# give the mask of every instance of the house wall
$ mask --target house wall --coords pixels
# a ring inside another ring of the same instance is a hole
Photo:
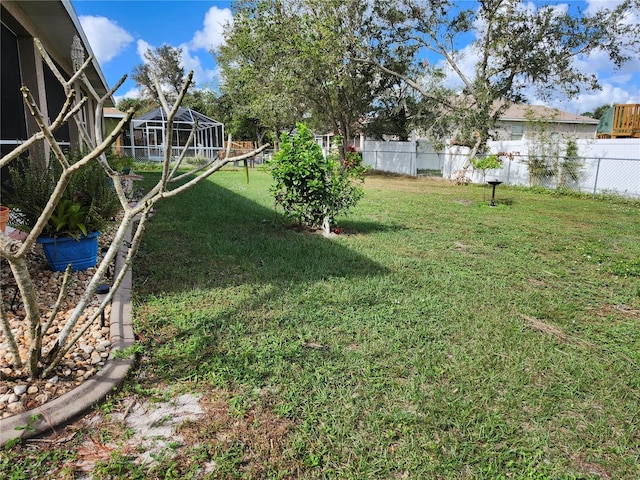
[[[579,139],[595,139],[597,124],[560,123],[549,124],[548,134],[558,136],[559,138],[568,137]],[[533,132],[531,126],[527,125],[527,122],[517,121],[501,121],[496,125],[498,127],[494,133],[494,139],[497,141],[507,141],[512,140],[512,132],[515,126],[520,126],[523,130],[523,139],[531,139],[537,135]]]
[[[104,117],[104,133],[105,137],[113,132],[121,120],[121,117]],[[112,148],[115,154],[119,155],[123,155],[122,144],[122,133],[116,139],[112,146]]]
[[[51,34],[38,27],[20,7],[21,2],[3,2],[1,20],[4,34],[8,31],[17,41],[18,66],[21,84],[28,88],[45,120],[52,122],[58,114],[65,97],[63,89],[46,64],[34,43],[34,37],[38,38],[58,68],[66,78],[70,78],[72,71],[71,65],[65,59],[69,57],[73,35],[79,33],[61,3],[59,7],[52,2],[39,2],[43,7],[52,8],[60,18],[51,19],[51,24],[60,29],[56,32],[59,41],[61,25],[64,25],[64,36],[69,38],[68,44],[69,52],[60,52],[50,39]],[[3,118],[8,115],[15,121],[23,121],[26,127],[24,138],[5,138],[0,124],[0,134],[3,154],[7,153],[21,141],[26,139],[40,130],[26,107],[9,112],[4,111],[6,107],[3,101]],[[79,147],[79,134],[73,121],[55,131],[56,139],[73,149]],[[84,110],[86,126],[90,136],[94,138],[94,113],[96,102],[90,96]],[[33,158],[40,158],[47,162],[49,157],[48,146],[44,141],[30,149],[29,155]],[[86,92],[81,90],[81,95],[86,96]],[[34,1],[27,6],[36,5]],[[3,69],[7,66],[3,60]]]

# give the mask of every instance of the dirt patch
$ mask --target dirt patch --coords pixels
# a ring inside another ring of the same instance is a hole
[[[553,336],[559,341],[563,342],[567,340],[567,335],[564,330],[559,327],[549,324],[535,318],[522,314],[522,317],[530,328],[544,334]]]
[[[273,412],[268,393],[261,394],[258,398],[238,408],[237,401],[238,396],[226,391],[215,390],[204,394],[183,393],[166,400],[139,397],[135,395],[113,401],[106,407],[87,416],[60,432],[45,438],[30,440],[20,448],[72,449],[77,453],[74,462],[54,466],[51,478],[72,472],[80,479],[89,479],[96,468],[101,468],[118,458],[123,462],[142,466],[147,470],[162,469],[169,461],[180,475],[195,474],[195,478],[201,478],[213,472],[216,478],[231,468],[246,478],[264,478],[270,472],[280,472],[280,478],[292,478],[301,470],[297,460],[286,454],[289,432],[293,423]]]
[[[628,305],[618,305],[604,304],[598,307],[589,308],[594,312],[596,316],[604,318],[607,317],[617,317],[621,319],[632,320],[640,320],[640,309],[636,309]]]

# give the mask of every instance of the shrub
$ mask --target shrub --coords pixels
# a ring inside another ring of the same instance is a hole
[[[45,236],[55,236],[64,233],[73,235],[101,230],[110,219],[118,214],[121,207],[114,189],[101,166],[97,163],[93,163],[73,175],[54,214],[41,234]],[[3,194],[7,203],[16,213],[12,218],[11,227],[28,232],[33,228],[42,212],[45,208],[61,174],[61,168],[58,162],[50,161],[47,166],[42,162],[27,159],[19,162],[16,166],[9,169],[11,190]],[[72,164],[80,158],[79,152],[69,155],[69,160]],[[61,219],[65,219],[65,225],[61,227]],[[76,228],[72,228],[69,219]]]
[[[561,163],[560,180],[559,185],[562,187],[574,188],[579,184],[580,178],[580,171],[584,163],[582,158],[579,155],[577,142],[573,139],[569,139],[566,144],[565,155]]]
[[[282,135],[280,143],[281,148],[268,163],[275,182],[271,189],[275,199],[276,207],[282,207],[286,216],[296,223],[311,227],[322,227],[326,234],[330,231],[330,225],[339,214],[346,213],[363,196],[363,190],[355,181],[362,181],[365,170],[362,166],[360,156],[355,152],[349,152],[343,164],[335,153],[325,158],[321,148],[315,141],[312,133],[305,124],[299,122],[294,136]]]

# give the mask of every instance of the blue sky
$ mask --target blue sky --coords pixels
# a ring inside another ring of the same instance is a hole
[[[193,70],[197,87],[211,86],[215,88],[218,83],[216,65],[209,51],[222,43],[222,25],[232,19],[229,1],[193,0],[71,0],[110,87],[125,74],[130,75],[134,67],[142,62],[144,50],[166,44],[182,48],[184,70]],[[574,113],[586,112],[606,103],[640,103],[640,58],[627,64],[622,70],[614,71],[606,56],[596,52],[588,58],[579,59],[578,64],[584,71],[597,73],[603,88],[600,92],[585,92],[572,101],[558,99],[549,105]],[[567,1],[573,7],[578,5],[587,10],[611,6],[620,0]],[[136,83],[129,79],[116,93],[116,100],[137,95]],[[471,68],[474,60],[474,54],[469,50],[462,65],[466,68]],[[628,21],[640,22],[640,12]],[[533,9],[538,2],[530,2],[529,7]],[[531,103],[542,103],[533,99]]]

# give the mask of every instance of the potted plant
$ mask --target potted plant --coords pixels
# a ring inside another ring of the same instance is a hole
[[[120,205],[114,190],[100,165],[95,164],[76,173],[71,179],[55,209],[37,240],[42,246],[49,266],[56,271],[64,271],[70,262],[73,270],[83,270],[95,266],[97,261],[98,237],[107,222],[117,215]],[[28,232],[35,226],[54,189],[60,174],[57,162],[50,161],[48,165],[32,160],[25,160],[10,170],[9,191],[3,193],[3,199],[8,198],[7,202],[14,212],[9,225],[16,229]],[[71,155],[69,160],[72,164],[76,155]]]
[[[6,225],[10,217],[10,209],[7,207],[1,204],[0,209],[0,230],[3,234],[4,233],[6,228]]]

